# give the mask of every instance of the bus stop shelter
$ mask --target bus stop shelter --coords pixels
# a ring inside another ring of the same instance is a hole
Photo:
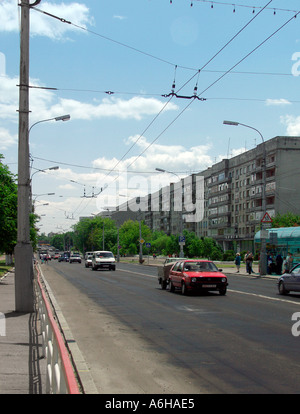
[[[280,254],[285,258],[288,253],[292,253],[294,257],[294,261],[300,262],[300,227],[287,227],[283,228],[271,228],[262,231],[265,231],[267,247],[267,253]],[[260,244],[261,240],[261,230],[256,233],[254,240],[254,244]]]

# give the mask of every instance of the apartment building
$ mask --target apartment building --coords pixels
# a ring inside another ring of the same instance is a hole
[[[266,211],[263,211],[263,143],[252,149],[232,158],[223,160],[202,173],[205,178],[205,216],[202,222],[197,223],[196,233],[200,236],[207,236],[215,238],[222,246],[226,250],[233,248],[237,250],[243,250],[252,249],[255,233],[259,230],[262,218],[267,211],[271,217],[278,213],[283,214],[289,212],[300,215],[300,137],[276,137],[265,142],[266,164],[266,184],[265,189]]]
[[[271,217],[278,213],[283,214],[289,212],[300,215],[300,137],[292,137],[278,136],[258,145],[253,149],[231,158],[222,160],[207,169],[161,189],[155,193],[148,195],[141,200],[141,211],[137,213],[130,213],[130,218],[137,218],[137,214],[153,230],[163,231],[167,234],[179,234],[184,229],[195,232],[198,237],[213,237],[225,250],[232,249],[239,251],[253,249],[254,236],[260,228],[262,218],[267,211]],[[266,211],[263,211],[263,164],[264,148],[265,144],[266,164],[266,184],[265,189]],[[119,213],[117,210],[111,217],[117,219],[120,225]],[[200,177],[203,184],[199,188]],[[125,220],[128,214],[122,213]],[[191,206],[196,206],[193,212]],[[121,210],[126,210],[123,205]]]

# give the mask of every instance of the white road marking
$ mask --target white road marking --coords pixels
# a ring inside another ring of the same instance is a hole
[[[234,293],[242,294],[246,295],[253,296],[265,299],[267,299],[275,301],[283,302],[293,304],[300,305],[300,302],[292,301],[287,299],[283,299],[275,298],[259,294],[246,292],[235,290],[228,289],[227,291]]]
[[[288,303],[293,304],[300,305],[300,302],[298,302],[286,299],[275,298],[259,294],[246,292],[236,290],[228,289],[227,288],[227,292],[237,293],[240,294],[258,297],[264,299],[272,300],[275,301]],[[139,275],[145,276],[157,279],[157,276],[153,275],[150,275],[142,273],[136,272],[121,269],[117,269],[120,271],[129,273]]]

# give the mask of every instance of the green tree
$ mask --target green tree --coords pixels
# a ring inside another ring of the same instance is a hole
[[[12,254],[16,243],[17,237],[17,190],[16,177],[10,172],[8,167],[2,163],[3,156],[0,153],[0,251],[1,251],[7,254]]]
[[[300,216],[292,213],[290,212],[289,212],[285,214],[278,214],[273,218],[272,219],[272,227],[274,228],[285,227],[289,227],[300,226]]]
[[[50,242],[51,245],[57,249],[61,251],[64,251],[64,239],[65,235],[63,234],[55,234],[55,235],[51,237]]]
[[[128,220],[122,224],[119,230],[119,240],[121,248],[120,254],[137,254],[139,251],[140,238],[139,227],[139,221]],[[150,228],[143,223],[145,222],[141,222],[141,230],[142,238],[146,241],[151,239],[152,234]]]

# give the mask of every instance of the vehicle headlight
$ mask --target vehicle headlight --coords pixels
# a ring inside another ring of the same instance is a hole
[[[191,282],[197,282],[197,278],[196,277],[192,277],[191,280]]]
[[[223,283],[227,281],[227,278],[222,278],[221,280]]]

